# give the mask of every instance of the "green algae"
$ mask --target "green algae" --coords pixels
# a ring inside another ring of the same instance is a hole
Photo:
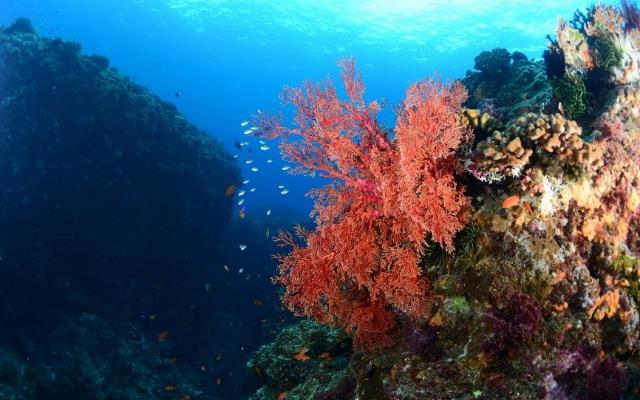
[[[554,95],[563,108],[568,118],[573,119],[578,119],[586,113],[587,107],[588,93],[583,79],[576,74],[566,73],[561,77],[553,78],[551,81],[553,88]]]
[[[468,314],[470,311],[470,306],[468,300],[463,296],[457,296],[446,299],[445,305],[448,309],[451,314]]]
[[[609,72],[614,68],[620,67],[622,60],[622,50],[616,46],[615,42],[609,36],[597,36],[593,42],[594,56],[597,67]]]

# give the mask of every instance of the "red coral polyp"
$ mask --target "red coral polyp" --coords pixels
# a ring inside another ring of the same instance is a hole
[[[348,98],[341,101],[331,81],[321,85],[306,83],[300,88],[286,88],[283,98],[295,107],[295,128],[288,128],[263,114],[258,117],[259,135],[272,138],[284,138],[280,146],[283,156],[295,164],[297,172],[331,178],[332,184],[312,191],[316,228],[311,233],[298,228],[299,244],[290,234],[282,233],[276,238],[280,245],[290,247],[290,254],[279,256],[279,276],[274,279],[284,287],[283,303],[297,315],[313,317],[317,321],[345,328],[354,335],[355,345],[364,350],[391,345],[397,330],[396,316],[400,314],[419,321],[428,318],[433,298],[430,285],[419,266],[427,238],[452,251],[454,235],[463,228],[470,212],[470,202],[453,175],[461,168],[454,154],[471,136],[470,131],[462,125],[458,116],[466,91],[461,84],[445,84],[432,80],[421,81],[411,86],[400,110],[394,137],[390,137],[377,122],[378,104],[364,102],[365,87],[351,59],[342,62],[342,81]]]

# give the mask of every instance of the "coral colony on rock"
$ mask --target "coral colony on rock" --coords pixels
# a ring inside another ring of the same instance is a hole
[[[398,108],[395,128],[386,130],[376,119],[380,104],[364,100],[365,87],[352,59],[341,62],[343,98],[331,82],[286,89],[283,97],[295,108],[293,128],[262,112],[256,116],[257,136],[281,139],[281,154],[296,166],[293,172],[328,177],[330,184],[312,191],[316,228],[279,233],[276,241],[284,248],[275,282],[282,287],[282,303],[293,312],[323,325],[304,322],[284,329],[273,344],[262,347],[248,365],[262,367],[266,382],[252,399],[640,399],[640,360],[638,356],[640,286],[640,13],[636,5],[625,2],[620,7],[597,5],[567,21],[561,19],[541,62],[529,60],[524,54],[503,49],[482,52],[475,60],[475,70],[455,84],[426,79],[411,85]],[[347,364],[343,357],[351,337],[354,352]],[[340,362],[328,363],[323,352],[332,352]]]
[[[327,184],[311,191],[315,224],[274,232],[288,223],[249,222],[244,204],[249,188],[233,158],[216,139],[188,122],[176,108],[118,73],[104,56],[83,56],[79,44],[40,37],[26,18],[0,29],[0,328],[0,399],[207,400],[249,398],[253,400],[345,400],[500,399],[593,400],[640,399],[640,11],[635,3],[623,1],[620,6],[597,5],[559,22],[541,61],[501,48],[481,52],[467,75],[454,83],[428,78],[409,85],[391,128],[380,122],[381,103],[365,99],[365,84],[352,57],[339,61],[341,86],[329,81],[284,89],[283,98],[294,109],[293,121],[261,111],[241,125],[247,134],[259,137],[261,151],[270,150],[268,139],[276,140],[291,173],[321,176]],[[277,251],[274,284],[249,277],[244,267],[231,264],[241,253],[248,272],[274,274],[262,255]],[[271,293],[271,297],[244,299],[246,308],[228,303],[242,292]],[[279,313],[277,295],[282,305],[300,319]],[[290,188],[281,184],[279,193],[286,196]],[[240,208],[232,221],[234,199]],[[236,142],[239,151],[250,142]]]

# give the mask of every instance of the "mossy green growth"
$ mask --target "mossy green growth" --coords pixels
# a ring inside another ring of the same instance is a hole
[[[623,52],[609,36],[599,36],[594,39],[593,44],[595,62],[597,67],[605,71],[611,71],[612,69],[620,66],[622,61]]]
[[[456,314],[454,315],[463,314],[468,314],[470,311],[470,306],[467,300],[464,296],[455,296],[450,298],[446,299],[445,304],[447,311],[451,314]]]
[[[584,36],[578,29],[572,28],[568,28],[568,32],[571,42],[577,44],[581,42],[581,41],[585,41],[585,37]]]
[[[562,105],[568,118],[573,119],[578,119],[586,113],[587,109],[587,90],[584,82],[582,78],[576,74],[566,73],[561,77],[555,78],[551,81],[555,97]]]
[[[611,263],[611,267],[614,272],[622,274],[628,277],[639,267],[638,259],[634,257],[630,256],[623,252],[615,258]]]
[[[610,263],[610,269],[628,280],[629,285],[625,289],[629,296],[634,300],[636,304],[640,304],[640,261],[638,258],[630,256],[624,252],[622,252]]]

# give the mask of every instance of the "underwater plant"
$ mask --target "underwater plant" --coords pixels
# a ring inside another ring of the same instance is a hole
[[[561,77],[552,78],[551,82],[556,99],[561,103],[568,117],[572,119],[577,119],[584,115],[587,110],[587,91],[584,82],[581,77],[576,74],[566,73]]]
[[[613,40],[606,36],[599,36],[594,39],[593,46],[596,66],[606,71],[611,71],[614,67],[619,67],[622,61],[622,50],[618,48]]]
[[[407,90],[406,99],[398,110],[399,115],[394,138],[390,137],[375,119],[379,106],[376,102],[366,103],[363,97],[365,88],[352,60],[342,61],[342,80],[348,99],[341,101],[331,81],[319,86],[306,82],[302,88],[286,89],[284,98],[296,108],[295,122],[298,128],[288,129],[278,121],[263,115],[258,118],[259,136],[285,139],[280,145],[283,156],[296,164],[295,172],[320,175],[332,180],[331,184],[311,192],[315,200],[313,213],[317,226],[313,232],[298,227],[297,234],[304,244],[299,244],[290,233],[280,232],[277,242],[292,249],[288,255],[278,256],[280,274],[275,280],[284,287],[283,303],[297,315],[309,316],[320,322],[340,326],[353,334],[356,348],[371,349],[391,345],[397,329],[396,313],[416,320],[427,319],[432,301],[430,287],[419,266],[427,238],[449,250],[454,248],[454,235],[463,228],[470,212],[470,203],[454,176],[461,167],[454,155],[461,145],[470,141],[472,133],[460,122],[459,111],[467,93],[461,84],[445,84],[432,80],[419,81]]]

